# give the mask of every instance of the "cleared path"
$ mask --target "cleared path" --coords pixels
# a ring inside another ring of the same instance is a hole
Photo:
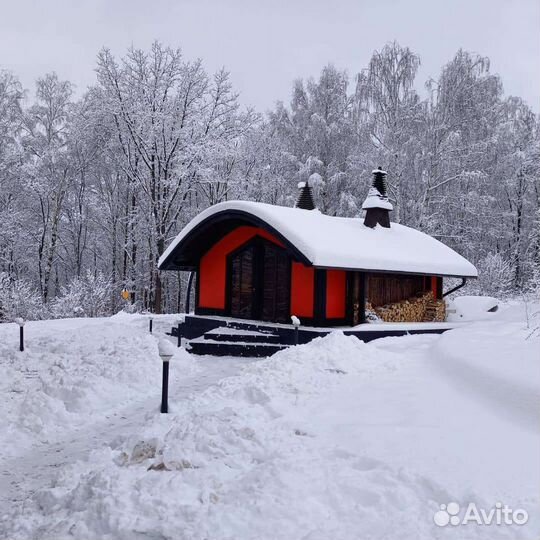
[[[85,460],[91,452],[118,439],[134,434],[144,425],[145,417],[148,413],[159,408],[161,395],[146,396],[128,407],[109,411],[100,422],[83,425],[70,433],[69,437],[48,443],[36,443],[30,451],[2,463],[0,475],[0,516],[14,509],[15,505],[22,505],[37,490],[52,486],[57,475],[62,468],[81,460]],[[255,360],[243,358],[203,357],[200,364],[201,369],[196,374],[185,377],[174,371],[174,365],[171,366],[171,380],[169,393],[171,402],[178,401],[200,392],[217,383],[224,378],[239,373],[243,365]]]

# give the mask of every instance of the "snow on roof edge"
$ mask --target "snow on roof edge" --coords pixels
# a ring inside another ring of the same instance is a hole
[[[314,267],[387,272],[401,272],[415,274],[440,275],[475,278],[478,274],[477,269],[470,262],[446,245],[425,233],[393,222],[390,229],[365,227],[359,218],[341,218],[326,215],[317,210],[307,210],[248,201],[226,201],[207,208],[190,221],[171,243],[159,259],[158,268],[162,266],[183,239],[207,218],[224,211],[237,210],[251,214],[275,229],[287,239]]]
[[[246,209],[245,205],[261,205],[280,208],[285,208],[296,211],[307,212],[322,214],[318,209],[310,210],[305,210],[294,207],[281,207],[264,203],[260,203],[249,201],[234,200],[218,203],[205,209],[191,220],[179,233],[158,260],[158,270],[183,239],[194,229],[207,218],[222,211],[231,210],[241,210],[256,215],[253,211]],[[313,260],[299,249],[312,264]],[[286,235],[283,235],[287,238],[294,244]]]

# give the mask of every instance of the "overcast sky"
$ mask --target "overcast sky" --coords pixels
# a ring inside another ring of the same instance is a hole
[[[34,79],[51,70],[76,84],[79,94],[95,80],[94,70],[96,54],[101,47],[107,46],[116,54],[123,54],[128,46],[147,47],[155,38],[168,45],[181,48],[187,58],[201,57],[210,72],[224,65],[231,73],[234,86],[241,94],[243,103],[265,110],[271,108],[276,100],[289,100],[293,80],[298,77],[317,76],[324,65],[331,62],[352,76],[366,66],[373,51],[394,39],[421,55],[422,65],[418,80],[419,88],[428,77],[435,77],[460,47],[491,58],[492,71],[501,75],[506,93],[521,96],[538,112],[540,108],[540,0],[195,0],[0,0],[0,68],[9,69],[19,76],[25,87],[32,88]]]

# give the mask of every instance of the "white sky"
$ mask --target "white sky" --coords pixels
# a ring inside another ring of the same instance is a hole
[[[11,70],[18,75],[25,87],[32,88],[34,79],[51,70],[76,84],[79,94],[95,80],[94,70],[96,54],[102,46],[107,46],[117,55],[124,53],[128,46],[147,47],[155,39],[174,47],[180,46],[188,58],[201,57],[208,72],[224,66],[230,71],[235,89],[241,93],[242,103],[263,110],[271,108],[276,100],[289,100],[292,82],[297,77],[318,76],[322,67],[332,61],[339,69],[346,69],[351,77],[366,66],[374,50],[395,39],[421,56],[422,64],[418,79],[420,90],[427,77],[435,77],[460,47],[488,56],[491,60],[492,71],[501,75],[506,93],[521,96],[538,112],[540,108],[540,0],[206,0],[0,0],[0,68]]]

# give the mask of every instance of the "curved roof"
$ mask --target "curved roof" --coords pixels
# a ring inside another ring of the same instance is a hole
[[[466,277],[477,277],[477,270],[470,262],[450,248],[432,237],[414,229],[393,222],[390,229],[378,226],[373,229],[365,226],[362,219],[327,216],[316,210],[307,210],[246,201],[229,201],[217,204],[205,210],[188,223],[169,246],[160,259],[158,265],[160,269],[191,269],[196,267],[198,259],[215,240],[217,234],[223,236],[238,225],[247,224],[260,226],[268,230],[287,246],[298,260],[316,267],[327,268]]]

